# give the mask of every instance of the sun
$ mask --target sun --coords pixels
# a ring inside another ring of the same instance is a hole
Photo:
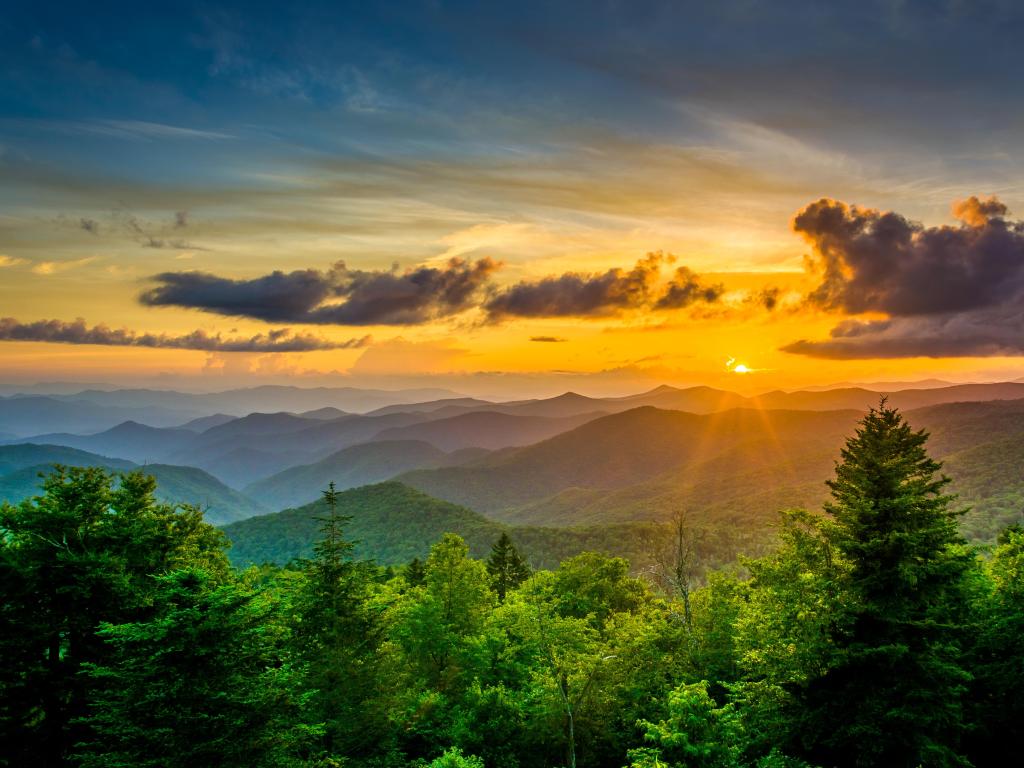
[[[733,356],[726,361],[726,367],[731,373],[743,374],[752,373],[754,369],[752,369],[743,363],[738,363]]]

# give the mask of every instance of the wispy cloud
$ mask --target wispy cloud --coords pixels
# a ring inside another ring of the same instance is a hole
[[[114,138],[150,141],[161,139],[181,139],[226,140],[235,137],[226,133],[146,121],[103,119],[102,120],[80,121],[66,125],[69,130],[80,133],[107,136]]]
[[[42,261],[34,263],[31,269],[33,273],[46,276],[60,273],[79,268],[95,261],[97,257],[85,257],[79,259],[59,261]]]
[[[19,266],[27,263],[27,259],[17,258],[2,254],[0,254],[0,268]]]

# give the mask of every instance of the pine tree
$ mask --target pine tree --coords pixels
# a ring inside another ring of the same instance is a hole
[[[503,532],[498,539],[492,546],[491,554],[486,562],[487,571],[490,576],[493,587],[500,601],[504,601],[508,591],[517,587],[525,581],[530,575],[529,567],[516,548],[507,533]]]
[[[86,721],[95,737],[77,744],[76,759],[85,768],[100,768],[117,765],[144,768],[183,768],[202,765],[244,768],[274,768],[303,765],[317,729],[300,724],[305,695],[299,689],[300,680],[283,649],[278,614],[281,603],[268,590],[253,591],[237,581],[220,585],[201,569],[183,569],[155,578],[157,614],[141,622],[102,626],[99,636],[106,642],[109,658],[102,664],[85,663],[82,676],[96,689]]]
[[[313,721],[325,723],[325,749],[330,753],[360,754],[374,747],[376,738],[374,724],[378,714],[369,703],[376,671],[376,652],[380,637],[380,627],[366,604],[371,562],[353,560],[355,543],[345,538],[344,528],[352,517],[338,513],[338,493],[332,482],[322,496],[328,514],[321,518],[321,538],[314,546],[314,557],[304,563],[305,585],[298,601],[299,620],[295,632],[296,652],[306,665],[308,675],[306,687],[316,692],[309,704]]]
[[[828,529],[834,550],[850,565],[843,585],[851,614],[831,634],[839,658],[828,672],[810,683],[803,695],[805,720],[800,730],[812,757],[824,764],[840,766],[942,766],[963,764],[956,747],[962,726],[961,696],[969,677],[958,663],[960,637],[965,615],[964,578],[971,559],[958,532],[955,498],[945,493],[949,480],[924,448],[929,435],[911,428],[896,409],[887,407],[884,398],[879,408],[870,410],[842,451],[835,478],[828,483],[833,499],[825,506],[835,522]]]
[[[402,574],[405,581],[410,587],[422,586],[425,582],[425,578],[426,570],[423,561],[418,558],[413,558],[403,569]]]

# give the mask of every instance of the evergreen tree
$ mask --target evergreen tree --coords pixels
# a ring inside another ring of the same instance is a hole
[[[402,572],[403,577],[407,585],[411,587],[421,586],[425,583],[426,575],[426,570],[423,561],[418,558],[413,558],[405,567]]]
[[[153,611],[155,582],[152,577],[185,566],[200,566],[219,580],[227,577],[224,534],[204,522],[200,509],[156,503],[154,479],[138,472],[114,477],[102,468],[58,468],[43,480],[43,494],[16,506],[0,505],[0,651],[4,660],[0,677],[0,742],[12,765],[63,765],[73,744],[91,738],[83,719],[95,690],[91,682],[78,674],[83,664],[103,661],[111,651],[96,634],[101,622],[119,623],[141,619]]]
[[[299,679],[283,652],[282,629],[275,615],[277,601],[232,582],[218,587],[203,571],[188,569],[157,578],[159,613],[148,621],[105,626],[99,634],[112,651],[106,664],[85,664],[83,673],[96,690],[87,721],[95,737],[79,745],[78,759],[85,768],[102,768],[115,765],[143,768],[188,768],[195,765],[275,768],[302,764],[317,729],[302,726],[298,717],[304,700],[298,689]]]
[[[958,532],[954,498],[944,492],[949,480],[925,450],[928,434],[913,430],[897,411],[883,402],[867,414],[845,446],[833,480],[828,483],[833,499],[825,506],[835,522],[825,530],[837,555],[848,562],[843,584],[849,616],[832,629],[830,640],[838,652],[829,671],[809,683],[803,694],[804,719],[798,728],[811,756],[824,764],[840,766],[941,766],[962,764],[956,748],[962,727],[961,697],[969,677],[959,663],[959,643],[965,615],[964,578],[971,559]]]
[[[978,610],[977,631],[971,653],[971,668],[976,678],[972,687],[973,719],[975,730],[971,735],[972,748],[971,757],[977,766],[1005,766],[1006,744],[1019,744],[1024,736],[1024,530],[1018,525],[1005,530],[999,537],[997,546],[986,564]]]
[[[530,570],[528,565],[516,548],[507,533],[503,532],[498,539],[492,546],[490,555],[486,563],[487,570],[491,580],[492,587],[498,596],[499,601],[503,602],[508,591],[514,589],[524,582],[530,576]]]
[[[298,656],[304,661],[307,671],[306,687],[315,692],[309,704],[312,721],[325,723],[325,748],[328,753],[360,754],[375,748],[379,737],[378,721],[383,717],[372,706],[377,646],[381,637],[378,623],[367,605],[367,592],[372,574],[371,562],[353,560],[355,544],[344,537],[344,527],[352,517],[337,513],[337,492],[332,482],[323,494],[327,515],[321,519],[321,539],[314,545],[314,557],[303,564],[304,586],[298,601],[298,620],[295,631]]]

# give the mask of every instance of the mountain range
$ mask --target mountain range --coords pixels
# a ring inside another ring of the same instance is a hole
[[[820,507],[838,450],[864,410],[879,403],[879,392],[855,387],[768,393],[753,397],[707,387],[663,387],[628,397],[594,398],[571,392],[553,398],[495,403],[441,391],[396,392],[274,387],[201,395],[135,389],[117,393],[93,391],[55,396],[17,395],[0,399],[0,427],[13,434],[0,449],[0,498],[15,500],[36,492],[39,473],[54,463],[94,465],[121,471],[139,466],[158,477],[162,499],[207,505],[210,518],[220,524],[262,514],[260,526],[274,526],[275,510],[300,508],[315,501],[330,481],[343,491],[393,480],[411,493],[469,511],[502,530],[544,531],[539,540],[572,538],[579,529],[627,532],[634,526],[656,526],[683,508],[700,524],[761,540],[782,507]],[[944,462],[968,511],[962,527],[972,541],[991,541],[1002,526],[1021,518],[1024,497],[1024,382],[947,386],[933,381],[929,387],[907,387],[888,395],[914,425],[931,431],[930,451]],[[242,402],[288,403],[289,409],[242,412],[228,401],[237,393]],[[80,430],[77,425],[129,412],[136,416],[100,430]],[[197,406],[211,409],[167,425],[168,409]],[[25,436],[26,424],[61,422],[62,429]],[[564,544],[535,544],[539,556]],[[394,499],[413,499],[404,492],[385,495]],[[364,407],[360,414],[338,405]],[[423,399],[388,403],[403,396]]]

